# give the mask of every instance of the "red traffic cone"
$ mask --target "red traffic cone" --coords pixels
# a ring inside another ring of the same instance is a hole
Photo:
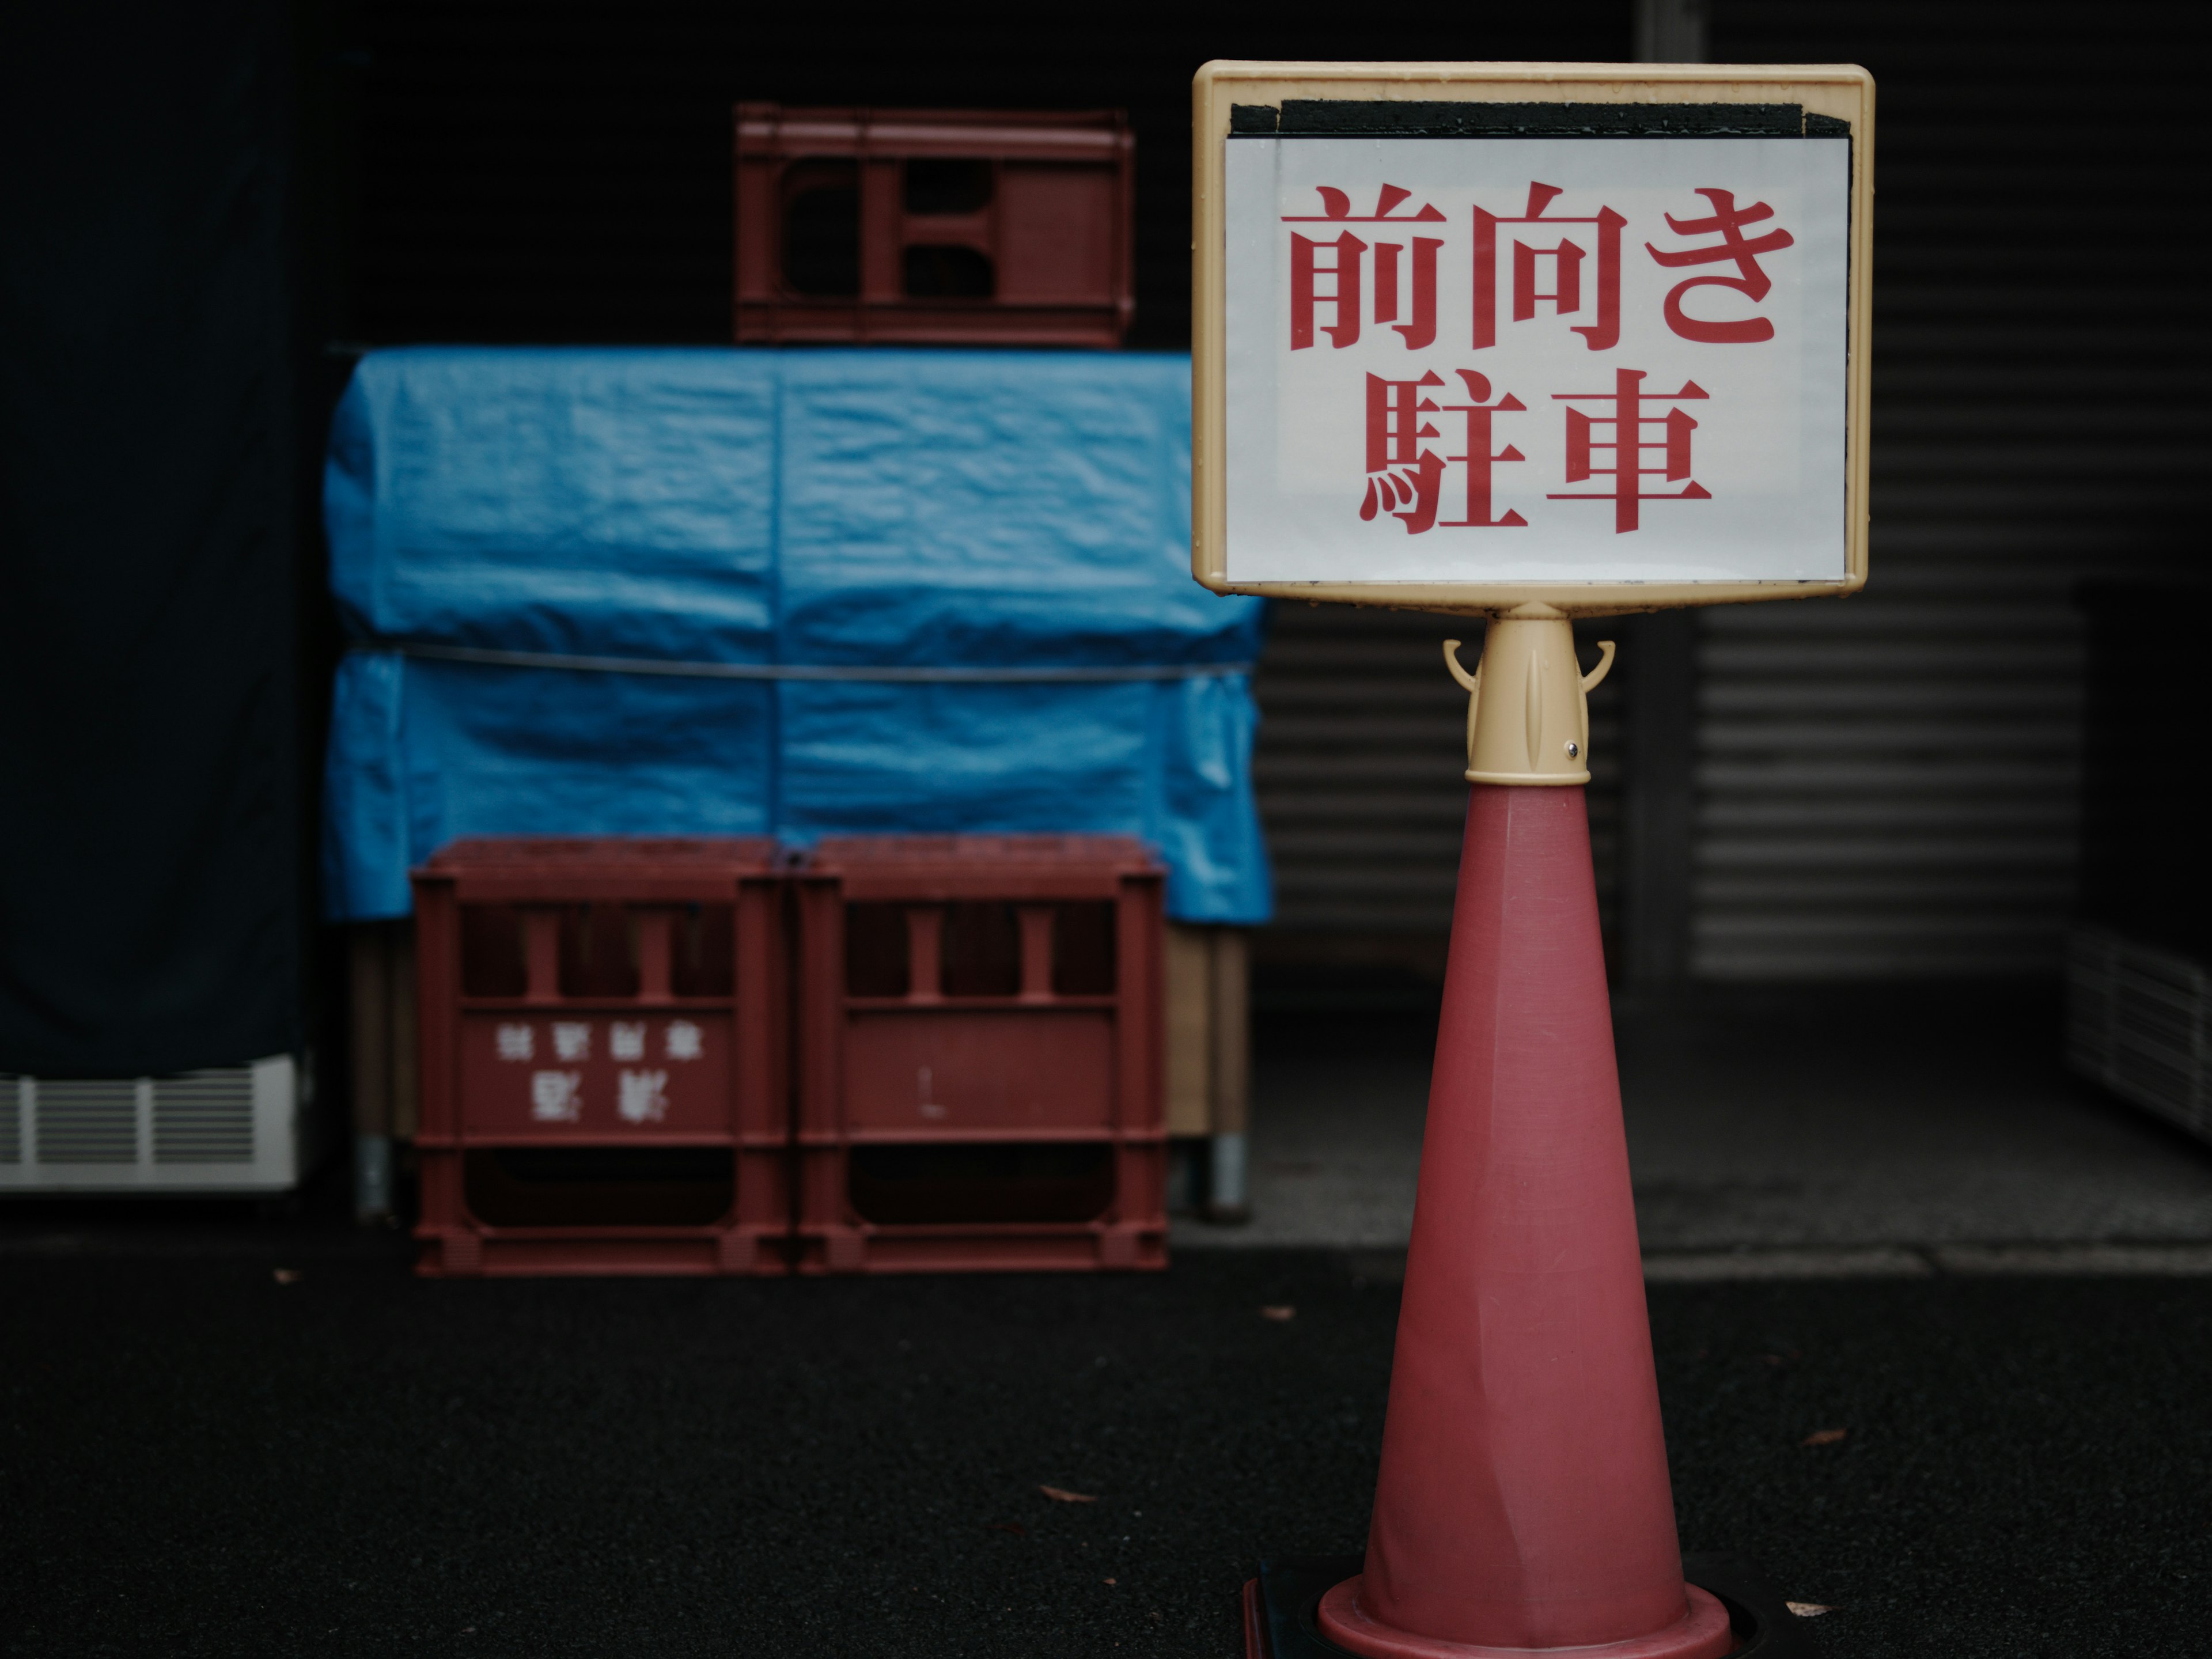
[[[1315,1617],[1326,1639],[1368,1659],[1465,1659],[1571,1648],[1578,1659],[1715,1659],[1734,1645],[1727,1609],[1683,1577],[1654,1374],[1591,866],[1584,797],[1588,690],[1611,662],[1583,681],[1565,620],[1492,622],[1470,720],[1471,791],[1413,1226],[1364,1571],[1325,1593]]]

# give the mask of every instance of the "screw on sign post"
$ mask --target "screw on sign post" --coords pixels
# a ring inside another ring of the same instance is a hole
[[[1431,1659],[1572,1650],[1582,1659],[1682,1659],[1800,1651],[1808,1634],[1741,1561],[1680,1555],[1656,1388],[1589,850],[1587,692],[1612,665],[1609,644],[1588,671],[1576,659],[1572,619],[1696,605],[1847,594],[1864,583],[1872,83],[1858,67],[1214,64],[1195,78],[1194,575],[1213,591],[1424,610],[1487,618],[1480,665],[1470,672],[1447,641],[1445,665],[1469,691],[1467,830],[1378,1482],[1364,1558],[1270,1559],[1245,1593],[1248,1654]]]

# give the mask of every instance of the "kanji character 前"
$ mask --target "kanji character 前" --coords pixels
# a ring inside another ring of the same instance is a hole
[[[1391,325],[1410,350],[1431,345],[1435,337],[1437,259],[1443,239],[1415,235],[1407,242],[1362,240],[1346,228],[1332,240],[1291,234],[1291,349],[1307,349],[1316,343],[1317,307],[1331,307],[1332,321],[1318,325],[1337,349],[1357,343],[1361,331],[1363,258],[1373,252],[1373,321]],[[1325,210],[1321,216],[1286,216],[1283,222],[1383,225],[1442,222],[1444,216],[1431,204],[1401,219],[1391,216],[1412,194],[1401,186],[1382,185],[1374,214],[1354,217],[1346,192],[1330,186],[1316,187]],[[1401,323],[1401,266],[1406,268],[1405,322]],[[1326,292],[1317,286],[1321,278],[1332,279]],[[1328,264],[1320,262],[1324,250],[1334,256]]]

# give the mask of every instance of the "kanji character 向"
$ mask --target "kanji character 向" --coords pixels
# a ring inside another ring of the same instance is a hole
[[[1548,204],[1563,193],[1561,187],[1531,182],[1525,214],[1515,219],[1495,215],[1478,206],[1474,210],[1473,319],[1474,344],[1478,349],[1497,343],[1497,228],[1500,225],[1562,226],[1584,224],[1595,226],[1595,321],[1573,326],[1591,350],[1608,349],[1619,343],[1620,233],[1627,220],[1607,206],[1588,216],[1544,217]],[[1512,258],[1512,319],[1517,322],[1534,319],[1538,301],[1550,301],[1557,316],[1572,316],[1583,308],[1583,264],[1590,251],[1563,236],[1555,247],[1542,248],[1516,241]],[[1553,288],[1547,293],[1538,289],[1537,261],[1541,258],[1553,261]]]

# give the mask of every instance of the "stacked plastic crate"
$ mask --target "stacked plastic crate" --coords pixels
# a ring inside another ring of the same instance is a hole
[[[874,110],[743,104],[735,109],[735,337],[742,343],[871,342],[1109,347],[1119,345],[1133,316],[1133,138],[1120,112]]]
[[[1188,362],[1111,349],[1130,324],[1130,135],[1113,112],[890,112],[745,106],[737,117],[735,336],[744,345],[839,342],[886,349],[846,352],[401,348],[364,358],[334,422],[326,495],[334,591],[350,641],[336,685],[327,788],[330,915],[385,933],[356,941],[357,1204],[371,1215],[388,1206],[393,1141],[417,1135],[427,1273],[528,1273],[1153,1267],[1164,1264],[1164,980],[1181,988],[1176,1130],[1241,1143],[1241,976],[1242,953],[1213,936],[1265,920],[1268,887],[1249,769],[1259,605],[1209,596],[1188,580]],[[419,927],[420,1128],[406,1024],[409,914]],[[769,842],[669,842],[679,831],[818,841],[811,865],[778,866]],[[560,826],[607,836],[594,842],[461,839]],[[915,842],[903,830],[1093,831]],[[1165,967],[1163,887],[1172,880],[1182,946]],[[787,909],[805,944],[785,1008]]]
[[[1162,872],[1137,842],[1112,837],[953,836],[824,841],[799,880],[799,1267],[805,1272],[1159,1267],[1166,1265],[1161,1019]]]
[[[416,874],[421,1063],[421,1271],[426,1274],[781,1273],[789,1225],[784,950],[775,845],[763,840],[611,838],[464,839],[442,850]]]

